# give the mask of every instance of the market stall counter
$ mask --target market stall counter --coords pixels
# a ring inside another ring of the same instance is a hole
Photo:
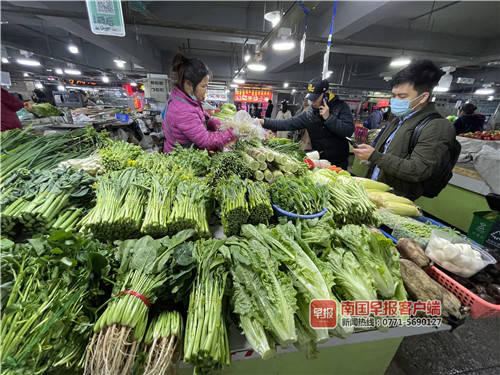
[[[268,360],[262,360],[258,354],[253,351],[243,335],[235,329],[230,330],[231,356],[232,363],[230,367],[224,370],[223,374],[264,374],[268,375],[279,374],[331,374],[334,368],[335,373],[346,375],[365,374],[384,374],[404,337],[433,333],[450,330],[450,325],[443,324],[439,327],[399,327],[391,328],[384,332],[375,330],[355,333],[346,339],[332,338],[324,344],[318,345],[319,352],[315,360],[305,360],[303,353],[298,351],[293,347],[286,349],[278,349],[278,355]],[[180,370],[180,375],[187,375],[192,373],[192,368],[186,366]]]
[[[421,197],[414,202],[425,212],[437,218],[441,221],[457,228],[464,232],[468,231],[471,224],[474,212],[479,211],[486,211],[490,209],[485,197],[490,191],[487,185],[471,164],[457,164],[453,170],[453,176],[448,184],[437,197],[431,198]],[[361,163],[359,159],[355,157],[352,169],[352,173],[357,176],[365,176],[368,170],[368,166]]]

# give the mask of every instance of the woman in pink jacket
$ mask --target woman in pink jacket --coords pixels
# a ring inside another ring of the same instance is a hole
[[[164,153],[170,152],[177,142],[184,147],[194,145],[201,149],[215,150],[221,149],[226,145],[236,140],[231,128],[223,131],[218,130],[220,123],[217,119],[211,118],[204,113],[201,103],[205,98],[209,80],[209,71],[205,64],[199,59],[189,59],[179,53],[174,57],[172,69],[176,76],[176,84],[169,97],[165,115],[162,125],[165,136]]]

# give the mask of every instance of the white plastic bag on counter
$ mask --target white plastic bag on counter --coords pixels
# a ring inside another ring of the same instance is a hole
[[[496,194],[500,194],[500,150],[486,145],[474,156],[474,167],[484,180],[492,192]],[[500,143],[499,140],[495,142]]]

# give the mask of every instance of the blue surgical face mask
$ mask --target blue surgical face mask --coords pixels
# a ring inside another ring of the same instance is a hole
[[[391,98],[390,103],[391,109],[391,113],[398,117],[402,117],[407,115],[413,112],[414,108],[410,108],[410,104],[414,101],[421,97],[423,93],[412,100],[404,100],[395,98]]]
[[[307,101],[309,106],[313,105],[312,104],[312,101],[308,99]]]

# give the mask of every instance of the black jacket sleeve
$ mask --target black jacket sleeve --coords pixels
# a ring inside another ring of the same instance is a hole
[[[336,115],[335,110],[331,111],[330,115],[325,121],[325,125],[328,130],[333,133],[341,137],[349,137],[353,134],[355,129],[350,107],[345,102],[341,104],[340,111]]]
[[[263,127],[270,130],[275,131],[291,131],[298,130],[306,128],[311,121],[311,115],[309,111],[302,112],[299,116],[293,117],[289,119],[283,120],[279,120],[266,118]]]

